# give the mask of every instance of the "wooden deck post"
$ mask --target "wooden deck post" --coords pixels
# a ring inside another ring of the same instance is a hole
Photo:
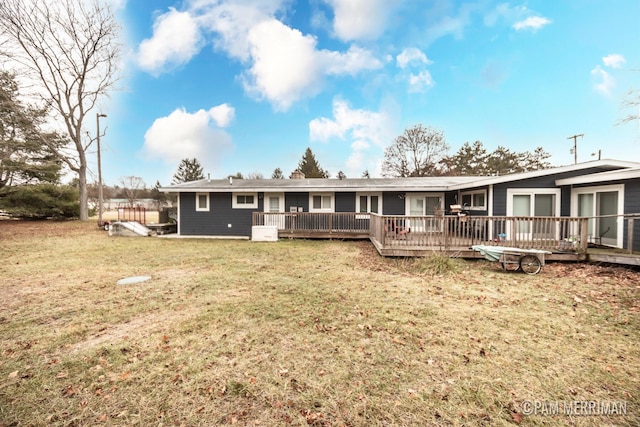
[[[589,219],[587,218],[581,218],[580,221],[580,242],[581,250],[585,253],[588,247],[588,223]]]
[[[628,223],[627,244],[627,249],[629,254],[633,254],[633,246],[634,224],[634,217],[629,217],[628,219]]]

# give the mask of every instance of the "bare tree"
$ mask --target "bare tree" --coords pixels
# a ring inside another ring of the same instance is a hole
[[[247,173],[246,179],[264,179],[264,175],[262,173],[254,171],[248,174]]]
[[[138,198],[139,193],[147,187],[144,181],[141,177],[133,176],[126,176],[120,178],[120,183],[122,184],[124,193],[129,203],[129,207],[134,207],[135,202]]]
[[[61,0],[57,1],[3,0],[0,5],[0,53],[10,66],[14,65],[24,77],[30,79],[34,86],[33,92],[55,115],[54,120],[62,125],[71,140],[70,145],[63,148],[51,146],[58,156],[70,169],[78,174],[80,201],[80,220],[88,219],[87,196],[87,151],[94,139],[85,139],[86,132],[83,128],[84,122],[101,97],[107,95],[118,79],[118,64],[120,53],[120,44],[118,40],[120,28],[111,9],[97,0]]]
[[[629,122],[640,121],[640,90],[629,90],[627,94],[622,103],[622,108],[631,110],[631,112],[625,117],[619,121],[620,124]]]
[[[440,163],[445,157],[449,148],[445,141],[443,131],[429,127],[425,128],[420,124],[404,130],[402,135],[396,137],[392,145],[386,148],[384,161],[382,166],[383,176],[400,177],[411,177],[440,175]]]

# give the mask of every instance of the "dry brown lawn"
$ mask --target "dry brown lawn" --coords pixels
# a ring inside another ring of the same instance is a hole
[[[239,241],[148,238],[110,238],[92,222],[28,222],[0,220],[0,426],[132,426],[208,426],[212,425],[267,426],[545,426],[640,425],[640,273],[628,269],[582,264],[548,264],[538,276],[501,272],[495,263],[477,261],[381,259],[368,242],[282,240],[274,244]],[[526,414],[526,402],[577,402],[624,402],[626,414],[585,416]],[[153,279],[134,285],[116,285],[118,279],[147,274]]]

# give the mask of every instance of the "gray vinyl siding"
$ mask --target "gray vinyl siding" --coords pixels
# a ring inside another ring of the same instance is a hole
[[[309,212],[309,192],[300,192],[298,193],[285,193],[285,212],[290,212],[290,207],[295,207],[300,208],[301,206],[304,212]]]
[[[180,234],[185,235],[239,236],[251,236],[252,213],[260,209],[232,209],[232,193],[209,193],[209,211],[196,211],[195,208],[196,193],[180,193]]]
[[[635,179],[624,182],[625,186],[624,213],[627,214],[640,213],[640,179]],[[633,250],[640,251],[640,217],[636,217],[634,221],[633,234]],[[623,243],[625,248],[627,248],[628,227],[629,223],[628,221],[624,221],[624,228]]]
[[[568,178],[606,171],[611,169],[599,168],[590,168],[588,169],[580,170],[554,174],[504,183],[494,185],[493,202],[493,214],[496,216],[506,216],[507,206],[507,189],[547,188],[557,188],[555,181],[561,179]],[[561,189],[561,216],[570,216],[570,196],[571,192],[570,187],[565,187]]]

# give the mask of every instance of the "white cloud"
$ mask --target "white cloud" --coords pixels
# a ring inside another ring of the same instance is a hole
[[[320,90],[326,75],[356,74],[364,69],[378,68],[383,65],[366,50],[352,46],[346,53],[324,50],[316,50],[317,39],[289,27],[273,19],[259,24],[252,29],[249,35],[250,52],[253,64],[245,75],[245,89],[256,96],[268,99],[277,110],[287,110],[296,100],[317,94]]]
[[[202,27],[215,36],[213,43],[217,49],[227,53],[230,57],[248,62],[251,58],[250,54],[251,46],[248,37],[252,29],[263,22],[271,20],[283,7],[285,0],[191,0],[191,11],[198,16]]]
[[[316,40],[311,36],[305,36],[299,31],[291,28],[274,19],[260,24],[254,27],[249,34],[249,40],[253,65],[245,77],[245,87],[249,92],[268,99],[280,110],[287,110],[293,102],[305,96],[315,95],[319,90],[323,73],[315,50]]]
[[[139,63],[143,69],[156,74],[189,61],[200,49],[205,36],[210,37],[217,49],[248,66],[241,76],[245,91],[259,99],[266,99],[278,110],[287,110],[297,100],[316,95],[321,89],[327,76],[355,75],[363,71],[380,68],[384,65],[369,50],[353,45],[346,51],[318,50],[316,38],[284,24],[275,17],[288,2],[283,0],[192,0],[187,3],[188,12],[178,12],[173,9],[159,17],[154,25],[154,36],[142,42],[140,46]]]
[[[334,8],[334,17],[333,28],[335,33],[338,38],[344,41],[363,40],[361,39],[371,40],[375,39],[383,33],[386,27],[386,22],[389,15],[398,2],[393,0],[324,0]]]
[[[424,92],[427,88],[435,86],[435,84],[429,70],[425,70],[417,74],[410,73],[409,78],[409,92],[416,93]]]
[[[611,54],[602,58],[604,65],[611,68],[620,68],[626,63],[626,59],[622,55],[618,54]]]
[[[411,64],[415,63],[428,65],[432,63],[422,51],[416,48],[405,48],[396,58],[397,66],[404,69]]]
[[[345,100],[333,100],[333,119],[323,117],[313,120],[309,123],[310,141],[327,142],[335,137],[343,140],[350,139],[352,152],[347,162],[350,174],[362,172],[367,153],[375,147],[380,151],[392,137],[391,117],[384,112],[377,112],[360,109],[351,109]]]
[[[514,23],[518,21],[523,20],[533,13],[525,6],[516,6],[512,7],[507,3],[502,3],[498,5],[484,16],[483,21],[486,26],[491,27],[500,21],[504,20],[510,23]]]
[[[594,89],[603,94],[607,96],[611,95],[612,90],[616,86],[616,82],[614,78],[609,73],[604,70],[598,65],[590,71],[592,76],[595,81],[594,85]]]
[[[374,57],[372,53],[368,50],[357,46],[352,46],[344,53],[333,51],[323,50],[318,52],[327,74],[332,75],[340,75],[344,74],[355,75],[364,70],[371,70],[381,68],[383,65],[381,61]]]
[[[423,42],[428,45],[441,38],[447,36],[452,36],[456,39],[462,39],[464,36],[464,31],[466,27],[472,24],[473,15],[483,7],[480,3],[465,3],[459,6],[458,10],[455,10],[455,6],[454,2],[435,2],[435,4],[431,9],[424,24],[426,30]]]
[[[168,163],[178,164],[184,158],[196,157],[205,168],[211,168],[218,164],[222,156],[220,154],[231,147],[231,138],[227,133],[212,126],[212,121],[216,123],[220,121],[224,124],[232,116],[231,109],[226,103],[208,110],[201,109],[192,114],[183,109],[177,109],[167,116],[156,119],[152,125],[145,134],[145,140],[143,148],[145,155],[161,159]],[[221,115],[224,119],[220,119]]]
[[[513,28],[518,31],[531,29],[530,30],[536,31],[546,25],[550,24],[552,21],[544,17],[536,16],[532,16],[517,22],[513,24]]]
[[[212,108],[208,111],[218,127],[223,128],[227,127],[234,118],[235,114],[235,109],[227,103],[225,103],[218,106]]]
[[[202,45],[202,39],[196,19],[187,12],[180,12],[172,8],[168,12],[161,15],[154,21],[152,38],[143,40],[140,44],[138,54],[138,64],[144,70],[152,74],[157,75],[167,70],[189,62],[193,56],[198,53]]]

